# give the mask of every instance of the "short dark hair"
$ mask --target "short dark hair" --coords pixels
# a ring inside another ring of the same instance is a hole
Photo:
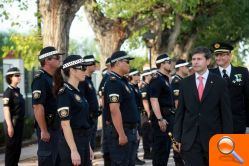
[[[11,75],[6,75],[5,78],[7,83],[10,84],[12,83],[11,77],[12,79],[13,74]]]
[[[190,55],[191,55],[191,59],[193,55],[200,53],[200,54],[204,54],[204,56],[206,59],[210,59],[212,54],[211,50],[210,49],[206,47],[201,46],[199,47],[194,48]]]

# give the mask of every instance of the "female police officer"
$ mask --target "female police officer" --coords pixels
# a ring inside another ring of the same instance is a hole
[[[61,164],[66,166],[71,165],[82,165],[86,166],[90,165],[90,157],[92,157],[92,151],[89,142],[90,127],[89,122],[89,115],[88,104],[84,96],[82,96],[78,89],[79,81],[83,81],[85,78],[85,72],[86,68],[83,65],[83,59],[78,55],[69,55],[63,62],[63,66],[56,71],[54,78],[54,93],[57,94],[57,100],[58,108],[57,110],[61,120],[61,124],[63,132],[63,135],[59,143],[59,152],[61,160]],[[61,68],[65,76],[69,78],[67,80],[63,85],[63,78],[61,72]]]
[[[6,142],[5,163],[6,166],[17,166],[18,164],[19,159],[21,151],[22,136],[23,130],[23,126],[25,110],[25,103],[22,94],[20,93],[20,89],[16,86],[21,82],[20,72],[18,68],[14,67],[8,70],[6,74],[6,81],[9,85],[7,89],[5,91],[3,96],[4,114],[5,120]]]

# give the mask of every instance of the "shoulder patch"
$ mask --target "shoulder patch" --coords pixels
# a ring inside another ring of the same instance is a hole
[[[181,91],[177,90],[174,90],[173,93],[174,91],[174,96],[179,96],[179,92]]]
[[[57,110],[57,111],[59,115],[61,118],[65,118],[69,116],[69,107],[62,107]]]
[[[3,104],[6,105],[9,103],[9,98],[3,98]]]
[[[141,93],[143,98],[145,98],[147,96],[147,92],[143,92]]]
[[[117,94],[110,94],[109,97],[110,102],[113,103],[118,103],[119,101],[119,95]]]
[[[39,99],[41,95],[41,91],[39,90],[34,90],[32,93],[33,100],[34,99]]]

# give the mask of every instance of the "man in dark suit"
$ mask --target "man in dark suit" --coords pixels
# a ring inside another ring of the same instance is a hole
[[[202,47],[197,47],[192,54],[192,63],[195,74],[192,75],[184,79],[180,82],[180,91],[179,106],[176,112],[174,128],[174,136],[177,143],[172,147],[176,150],[181,151],[186,166],[201,166],[208,165],[208,147],[210,138],[217,133],[232,133],[233,129],[232,122],[232,115],[230,107],[230,102],[228,94],[228,90],[225,81],[216,75],[211,73],[207,68],[210,63],[211,52],[208,48]]]
[[[216,43],[213,45],[213,49],[215,56],[216,63],[218,66],[217,68],[210,70],[227,81],[228,84],[229,94],[231,102],[231,107],[233,119],[234,129],[234,133],[239,134],[243,134],[246,132],[247,120],[249,120],[248,116],[249,114],[249,73],[246,67],[235,67],[231,65],[231,61],[232,57],[231,51],[234,50],[232,46],[226,43]]]

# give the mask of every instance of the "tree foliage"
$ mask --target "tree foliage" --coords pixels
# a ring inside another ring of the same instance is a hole
[[[42,49],[42,40],[40,36],[36,34],[38,33],[37,32],[33,32],[29,34],[25,34],[13,33],[11,34],[10,39],[11,45],[7,44],[8,45],[3,45],[1,49],[4,52],[3,57],[7,56],[9,53],[13,53],[13,54],[15,57],[23,59],[24,63],[24,67],[28,70],[30,70],[34,67],[37,67],[38,65],[38,58],[37,58],[41,49]]]

